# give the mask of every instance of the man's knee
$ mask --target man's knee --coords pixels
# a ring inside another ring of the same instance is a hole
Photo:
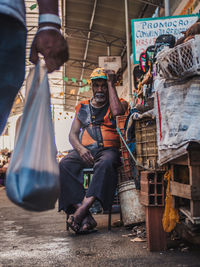
[[[120,158],[118,150],[106,150],[106,152],[104,154],[101,158],[99,162],[104,166],[109,166],[107,167],[112,166],[118,164],[120,162]]]
[[[115,161],[112,157],[112,159],[102,159],[99,161],[98,162],[96,165],[95,163],[96,167],[97,167],[101,169],[102,167],[102,171],[104,169],[112,169],[116,162],[116,159]]]
[[[59,166],[60,170],[66,169],[67,165],[68,165],[67,160],[66,158],[61,158],[63,159],[59,162]]]

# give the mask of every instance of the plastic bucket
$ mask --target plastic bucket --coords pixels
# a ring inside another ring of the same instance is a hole
[[[131,181],[127,181],[120,184],[119,185],[119,193],[121,210],[123,223],[125,226],[138,223],[146,221],[145,220],[145,209],[143,205],[139,203],[139,191],[136,190],[134,181],[132,179]]]

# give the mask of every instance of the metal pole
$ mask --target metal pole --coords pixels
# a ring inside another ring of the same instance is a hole
[[[133,101],[132,87],[131,70],[130,53],[130,37],[129,26],[129,22],[128,5],[128,0],[125,0],[125,16],[126,32],[126,38],[127,54],[127,62],[128,74],[128,78],[129,94],[129,101]]]
[[[107,47],[107,56],[111,56],[111,48],[110,43]]]
[[[97,3],[98,0],[94,0],[94,2],[92,14],[90,21],[89,30],[88,32],[86,45],[84,54],[84,58],[82,66],[81,76],[80,77],[80,81],[82,81],[84,74],[86,61],[88,52],[89,44],[90,40],[91,32],[93,25],[95,15],[96,11]],[[80,88],[77,94],[78,95],[76,101],[76,105],[78,104],[80,92]],[[79,84],[81,88],[82,83],[80,82]]]
[[[165,16],[170,16],[170,5],[169,0],[165,0]]]
[[[66,22],[66,1],[64,0],[62,0],[62,25],[63,27],[62,32],[65,37],[66,37],[66,25],[67,27]],[[63,101],[64,107],[68,106],[66,104],[66,90],[67,88],[66,83],[63,79],[63,87],[64,97]],[[63,76],[65,77],[67,72],[66,69],[66,63],[64,63],[62,71],[63,71]]]

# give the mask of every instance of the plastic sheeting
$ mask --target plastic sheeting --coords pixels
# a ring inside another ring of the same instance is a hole
[[[156,79],[154,84],[155,88],[155,108],[157,127],[158,160],[158,164],[161,165],[167,162],[185,154],[189,141],[200,142],[200,76],[196,76],[186,80],[178,81],[173,80]]]

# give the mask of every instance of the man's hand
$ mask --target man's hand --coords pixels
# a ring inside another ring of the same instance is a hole
[[[112,85],[113,83],[113,86],[116,82],[117,81],[115,71],[111,70],[106,70],[107,80],[109,83],[110,81]]]
[[[94,159],[90,151],[84,147],[82,147],[80,151],[79,149],[79,154],[80,156],[83,160],[85,162],[89,165],[93,165],[94,163]]]
[[[58,70],[63,64],[63,63],[67,61],[69,56],[68,51],[68,47],[67,42],[62,35],[62,34],[54,30],[45,30],[36,34],[31,47],[30,60],[32,63],[36,64],[38,61],[38,53],[41,53],[44,57],[47,69],[49,73],[53,72],[54,70]]]

